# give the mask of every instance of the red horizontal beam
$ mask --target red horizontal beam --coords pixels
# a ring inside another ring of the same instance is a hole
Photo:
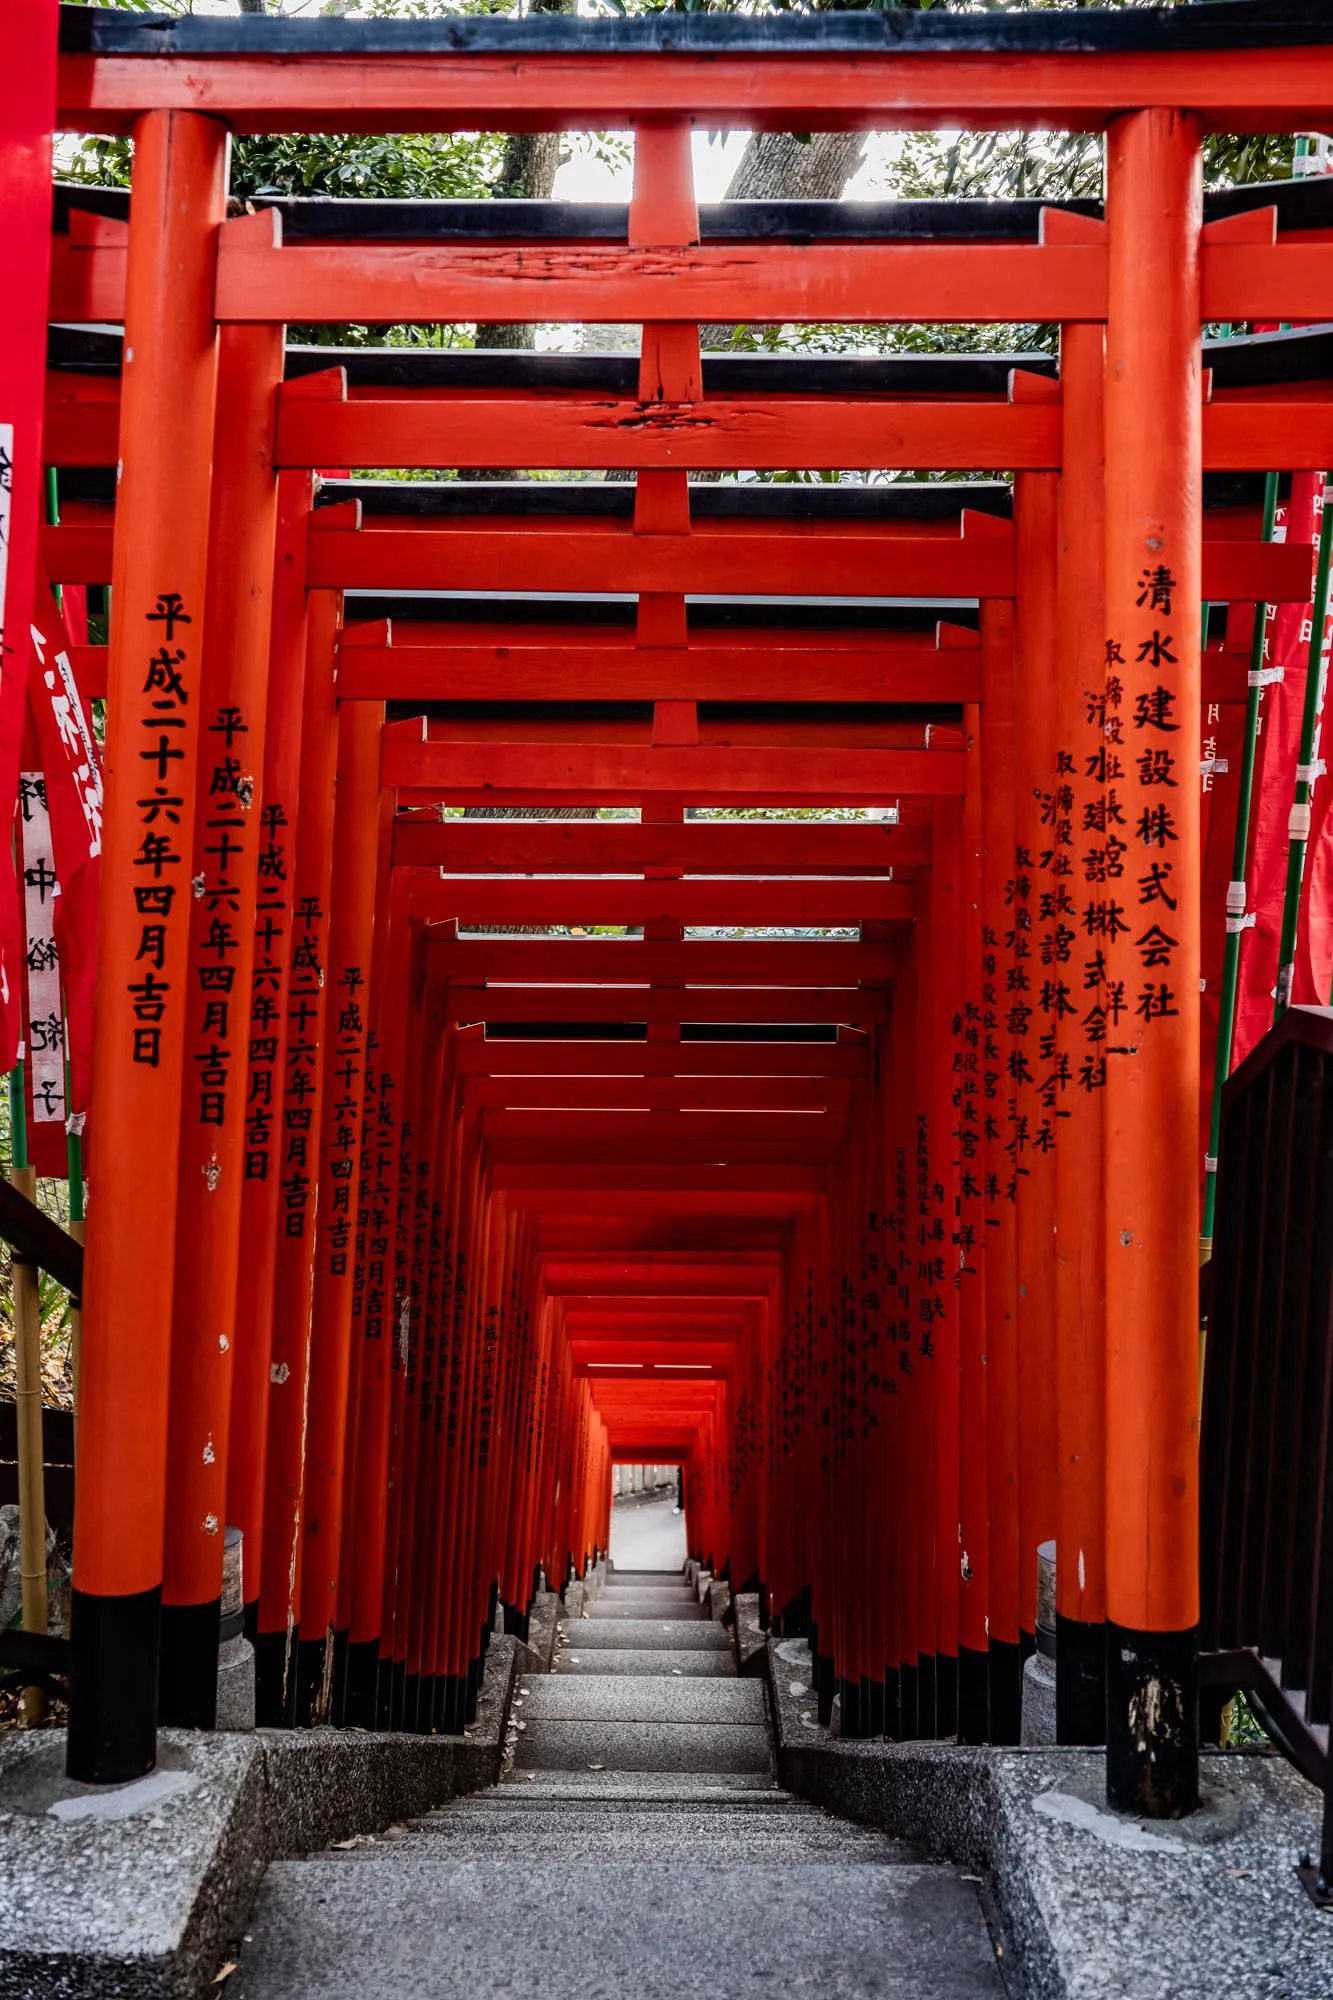
[[[246,218],[220,230],[214,310],[223,322],[567,321],[990,322],[1103,320],[1108,306],[1105,246],[953,243],[735,244],[645,248],[616,245],[373,243],[263,245]]]
[[[687,822],[679,826],[643,822],[493,821],[421,819],[397,819],[393,834],[394,864],[471,871],[486,869],[525,872],[538,870],[635,872],[645,868],[678,869],[686,873],[750,870],[780,873],[921,867],[930,864],[930,828],[882,822]]]
[[[457,1076],[522,1077],[591,1076],[654,1077],[786,1077],[825,1076],[860,1079],[869,1074],[869,1055],[865,1045],[834,1043],[629,1043],[609,1041],[523,1041],[499,1039],[457,1041],[454,1051],[454,1069]]]
[[[678,649],[639,647],[625,642],[591,648],[575,644],[525,645],[498,639],[493,645],[343,647],[339,656],[339,700],[617,700],[774,701],[973,702],[981,698],[979,653],[922,646],[892,650],[868,644],[836,651],[814,639],[806,646],[788,634],[768,651],[739,643],[731,645],[696,643]]]
[[[661,921],[687,926],[846,926],[869,920],[907,922],[915,916],[915,889],[910,882],[865,878],[845,882],[822,880],[772,880],[640,882],[588,877],[556,877],[523,881],[491,877],[463,880],[412,870],[411,912],[434,922],[454,920],[469,929],[498,925],[639,925]]]
[[[555,1109],[570,1113],[571,1122],[578,1122],[588,1110],[627,1112],[654,1110],[688,1112],[709,1111],[798,1112],[847,1111],[851,1085],[840,1080],[802,1077],[689,1079],[673,1077],[487,1078],[468,1078],[463,1085],[465,1105],[517,1111]]]
[[[613,1311],[618,1303],[627,1310],[643,1311],[658,1301],[666,1301],[663,1311],[680,1312],[682,1300],[692,1301],[692,1307],[704,1312],[719,1303],[739,1299],[767,1301],[778,1268],[772,1259],[767,1265],[658,1267],[645,1271],[615,1267],[607,1271],[575,1265],[547,1264],[541,1278],[547,1294],[566,1298],[570,1311],[577,1311],[583,1303],[596,1300],[602,1311]]]
[[[781,986],[741,987],[734,982],[709,985],[694,971],[693,981],[676,990],[651,987],[645,974],[643,986],[611,986],[595,983],[533,984],[547,977],[539,961],[505,984],[467,983],[467,972],[442,975],[454,980],[445,994],[446,1019],[451,1023],[594,1022],[640,1022],[669,1025],[681,1022],[843,1025],[867,1029],[885,1018],[886,995],[847,983],[789,989]]]
[[[698,469],[745,467],[1001,469],[1057,468],[1062,460],[1060,403],[1007,403],[979,397],[934,401],[776,397],[737,403],[708,397],[696,404],[646,403],[603,397],[372,391],[322,403],[284,392],[278,409],[277,463],[319,467],[333,463],[433,469],[482,462],[498,467],[565,469],[670,466]],[[1320,469],[1333,462],[1333,400],[1299,384],[1268,397],[1222,391],[1202,412],[1202,453],[1206,470]],[[119,457],[119,382],[61,372],[48,375],[42,450],[47,463],[63,467],[113,466]]]
[[[622,1142],[646,1142],[650,1153],[657,1139],[683,1138],[693,1143],[725,1144],[729,1141],[752,1141],[762,1144],[821,1145],[845,1131],[845,1119],[827,1111],[761,1113],[716,1111],[565,1111],[486,1109],[481,1114],[482,1139],[521,1138],[562,1142],[574,1139]]]
[[[404,591],[415,590],[679,593],[944,597],[1013,596],[1013,540],[1008,532],[963,537],[891,533],[865,528],[772,524],[759,528],[701,523],[689,534],[639,534],[620,522],[490,524],[481,528],[467,520],[426,526],[368,525],[359,530],[332,528],[310,534],[307,574],[311,587]]]
[[[576,1362],[573,1367],[575,1376],[598,1382],[612,1382],[657,1384],[678,1381],[687,1382],[726,1379],[726,1368],[713,1364],[676,1364],[659,1373],[651,1364],[604,1365]]]
[[[482,463],[499,468],[569,469],[664,467],[697,470],[812,468],[845,469],[934,468],[963,470],[1049,468],[1060,464],[1061,412],[1058,405],[1011,404],[998,399],[913,402],[790,397],[669,404],[610,398],[446,398],[422,391],[410,397],[321,403],[284,396],[279,405],[276,463],[313,468],[331,463],[430,469]],[[1333,412],[1325,411],[1324,433],[1328,435]]]
[[[716,940],[652,941],[619,939],[441,938],[427,935],[427,975],[462,982],[501,981],[570,983],[611,982],[674,983],[795,987],[892,980],[897,962],[894,948],[885,944],[824,940]],[[629,1012],[609,1016],[596,1011],[600,1005],[628,1009],[642,1004],[635,992],[601,990],[592,985],[585,989],[589,1020],[645,1018]],[[711,1005],[709,997],[700,993],[696,1004]],[[681,995],[671,997],[679,1008]]]
[[[709,523],[684,536],[637,536],[627,527],[585,524],[580,527],[463,528],[380,528],[323,530],[310,536],[309,581],[313,587],[406,591],[416,589],[679,592],[713,595],[735,594],[1008,597],[1014,592],[1012,541],[1008,535],[919,538],[822,529],[814,533],[715,529]],[[1206,540],[1203,550],[1203,594],[1215,601],[1305,601],[1309,596],[1313,556],[1307,545]],[[111,510],[88,508],[86,518],[42,529],[41,546],[47,572],[55,583],[110,583],[112,552]]]
[[[494,744],[483,747],[430,740],[410,742],[385,737],[380,780],[388,788],[412,788],[447,794],[474,790],[575,792],[597,801],[604,794],[638,795],[669,791],[695,803],[726,796],[773,795],[791,801],[845,802],[865,805],[894,803],[901,795],[958,796],[964,788],[965,761],[962,752],[942,749],[794,750],[759,748],[731,751],[705,746],[658,746],[641,750],[611,745]]]
[[[720,124],[788,131],[956,126],[1098,129],[1125,106],[1192,106],[1208,128],[1257,133],[1315,127],[1333,100],[1333,50],[1317,46],[1217,50],[1181,55],[1155,53],[858,51],[857,55],[743,52],[535,55],[458,52],[367,56],[133,58],[64,54],[59,63],[57,130],[126,132],[140,111],[159,108],[193,109],[221,117],[242,133],[601,129],[631,125],[639,114],[682,117],[708,130]]]

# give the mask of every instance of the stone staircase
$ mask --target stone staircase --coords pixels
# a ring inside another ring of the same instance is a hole
[[[441,2000],[520,1991],[558,2000],[686,2000],[705,1995],[753,2000],[777,1986],[841,2000],[952,2000],[1002,1994],[975,1880],[921,1859],[873,1830],[838,1821],[777,1787],[763,1683],[737,1677],[728,1640],[677,1575],[618,1572],[565,1632],[553,1675],[526,1676],[518,1693],[513,1755],[503,1781],[376,1841],[270,1866],[240,1956],[233,2000]]]

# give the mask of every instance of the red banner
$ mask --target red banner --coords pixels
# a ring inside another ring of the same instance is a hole
[[[30,695],[45,782],[45,805],[49,812],[55,872],[59,881],[54,918],[69,1026],[72,1112],[85,1111],[90,1099],[93,1008],[102,846],[102,780],[97,750],[64,644],[53,618],[44,614],[32,623],[33,656]],[[54,607],[48,592],[42,602]]]

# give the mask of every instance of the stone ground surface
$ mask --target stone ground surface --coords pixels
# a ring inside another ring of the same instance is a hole
[[[674,1500],[654,1495],[624,1496],[615,1502],[612,1512],[610,1556],[613,1566],[623,1572],[644,1571],[665,1571],[678,1574],[682,1570],[687,1554],[684,1516],[674,1512]]]
[[[376,1840],[270,1866],[253,1911],[228,2000],[331,2000],[351,1993],[377,2000],[439,2000],[481,1992],[538,1992],[547,2000],[686,2000],[719,1992],[756,2000],[775,1984],[844,2000],[960,2000],[1002,1993],[975,1879],[867,1828],[848,1826],[776,1787],[763,1686],[737,1678],[726,1634],[706,1620],[678,1572],[642,1560],[635,1575],[612,1528],[620,1571],[565,1630],[555,1678],[528,1676],[519,1695],[513,1761],[502,1783]],[[633,1507],[635,1545],[667,1546],[680,1518],[642,1503]]]

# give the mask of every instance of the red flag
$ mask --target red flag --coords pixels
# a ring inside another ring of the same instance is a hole
[[[45,608],[33,624],[32,708],[40,747],[55,866],[60,885],[55,912],[55,932],[59,947],[69,1028],[72,1110],[85,1111],[90,1099],[92,1032],[102,840],[102,778],[96,748],[66,650]]]
[[[25,712],[27,633],[35,592],[35,556],[42,495],[41,430],[45,375],[52,202],[51,170],[59,10],[55,0],[6,0],[0,11],[0,55],[5,81],[0,107],[4,157],[4,198],[0,205],[0,270],[4,275],[4,308],[0,315],[0,1070],[13,1067],[21,1032],[22,931],[11,841]]]
[[[1269,608],[1263,672],[1269,677],[1262,689],[1248,873],[1248,905],[1256,920],[1242,942],[1233,1068],[1241,1063],[1273,1023],[1289,839],[1288,831],[1301,735],[1312,612],[1311,605],[1283,604]],[[1318,542],[1323,504],[1323,479],[1318,473],[1293,474],[1290,501],[1278,510],[1275,540]]]

